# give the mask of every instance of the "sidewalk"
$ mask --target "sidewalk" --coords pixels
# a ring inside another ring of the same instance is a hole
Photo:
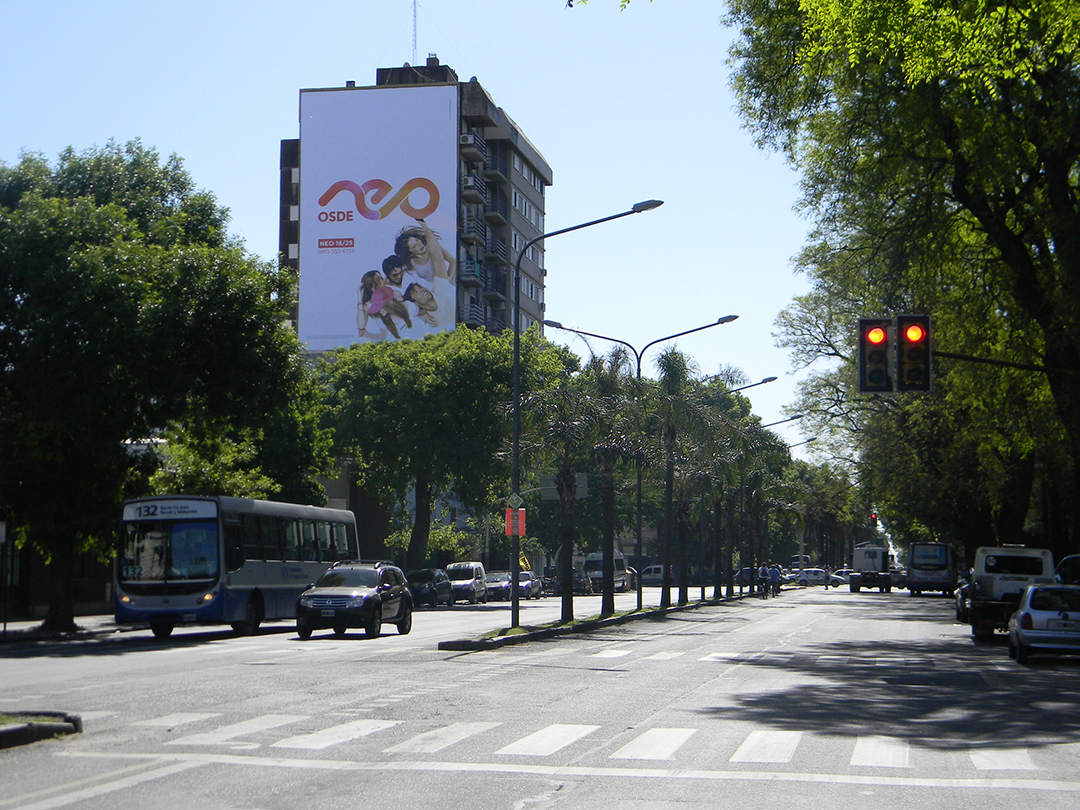
[[[72,640],[119,632],[121,628],[115,623],[113,614],[75,616],[75,624],[79,629],[72,633],[42,632],[41,627],[44,619],[10,621],[5,624],[0,623],[0,643],[20,641],[53,640]]]

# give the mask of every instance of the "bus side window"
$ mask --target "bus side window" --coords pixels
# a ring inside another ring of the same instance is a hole
[[[299,531],[299,527],[296,521],[291,519],[283,519],[284,545],[285,559],[289,561],[299,561],[302,559],[301,554],[301,540]]]
[[[239,522],[224,522],[225,556],[226,570],[233,573],[243,567],[244,560],[243,528]]]
[[[329,532],[328,531],[329,527],[327,523],[323,521],[316,521],[314,524],[316,534],[319,553],[318,559],[323,562],[331,562],[337,559],[331,555]]]
[[[254,514],[246,513],[242,515],[242,520],[244,540],[244,555],[247,560],[262,560],[263,556],[262,552],[257,519]]]
[[[356,532],[354,524],[345,524],[343,527],[346,533],[346,538],[348,559],[360,560],[360,557]]]
[[[304,520],[300,522],[302,534],[302,557],[303,561],[313,561],[317,560],[317,552],[311,521]]]
[[[347,544],[343,524],[329,523],[331,556],[335,559],[344,561],[349,559]]]
[[[279,520],[276,516],[259,515],[259,520],[263,549],[266,560],[279,561],[283,559],[283,554],[281,544],[281,530]]]

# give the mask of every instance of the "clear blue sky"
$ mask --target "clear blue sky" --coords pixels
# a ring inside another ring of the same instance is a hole
[[[555,175],[547,194],[546,227],[550,231],[623,211],[642,199],[664,199],[658,210],[547,240],[547,317],[582,330],[618,337],[639,348],[657,338],[738,314],[739,320],[677,341],[707,375],[734,364],[754,380],[776,375],[781,380],[746,391],[764,422],[776,421],[794,399],[796,375],[772,336],[776,316],[808,283],[793,273],[791,261],[806,239],[808,223],[793,213],[799,180],[779,155],[759,152],[737,118],[725,62],[732,33],[720,24],[725,5],[717,0],[636,0],[620,13],[617,0],[596,0],[570,9],[560,0],[425,0],[418,3],[414,58],[420,64],[433,52],[465,81],[475,76],[546,158]],[[0,162],[13,163],[24,149],[54,158],[68,144],[78,149],[137,138],[163,155],[178,154],[199,187],[212,191],[231,212],[231,229],[256,254],[269,259],[277,252],[279,141],[298,136],[299,89],[374,84],[376,69],[414,62],[413,0],[225,0],[164,3],[127,0],[0,2]],[[548,335],[587,356],[584,342],[550,329]],[[796,423],[775,428],[791,443],[803,440]],[[645,355],[644,373],[651,376],[658,347]],[[593,340],[597,353],[610,346]]]

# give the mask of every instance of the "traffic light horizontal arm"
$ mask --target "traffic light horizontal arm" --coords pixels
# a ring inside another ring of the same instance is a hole
[[[1038,372],[1049,374],[1060,374],[1073,375],[1080,374],[1080,370],[1055,368],[1038,365],[991,359],[941,351],[935,349],[932,353],[936,357],[941,357],[998,366]]]

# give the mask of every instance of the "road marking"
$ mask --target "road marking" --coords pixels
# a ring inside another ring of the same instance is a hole
[[[286,768],[314,771],[477,773],[535,776],[547,779],[575,778],[656,779],[716,781],[731,781],[824,784],[877,787],[917,787],[935,789],[950,788],[962,790],[1018,790],[1044,792],[1080,793],[1080,781],[1003,778],[937,778],[765,771],[744,771],[693,770],[674,768],[605,767],[542,765],[522,763],[496,763],[445,761],[385,760],[365,762],[337,760],[296,759],[208,753],[181,753],[165,755],[78,752],[56,751],[56,756],[114,759],[172,761],[191,765],[207,763],[253,767]],[[45,805],[22,805],[19,810],[44,810]]]
[[[589,657],[604,658],[616,658],[623,657],[630,654],[633,651],[629,650],[610,649],[608,650],[604,650],[590,655]]]
[[[858,738],[850,762],[852,766],[911,768],[908,742],[904,740],[876,735],[871,736],[862,736]]]
[[[109,794],[120,790],[124,790],[139,784],[199,767],[208,763],[197,761],[174,761],[170,765],[168,760],[162,760],[159,767],[154,770],[118,779],[98,785],[67,793],[27,804],[16,805],[22,810],[49,810]]]
[[[662,652],[644,657],[640,660],[646,660],[667,661],[672,660],[683,655],[683,652],[672,652]]]
[[[391,721],[364,719],[327,728],[313,733],[291,737],[272,744],[270,747],[279,748],[288,748],[310,750],[321,750],[345,742],[375,733],[382,730],[398,725],[401,721]]]
[[[739,659],[740,653],[713,653],[697,659],[702,662],[729,663],[738,659]]]
[[[611,759],[624,759],[657,760],[670,759],[675,752],[695,733],[697,729],[677,728],[654,728],[648,730],[610,756]]]
[[[598,730],[600,726],[565,724],[554,724],[525,737],[495,752],[497,754],[523,755],[530,756],[548,756],[586,736]]]
[[[165,727],[169,727],[183,725],[198,721],[220,716],[220,713],[175,713],[147,720],[130,723],[134,726]]]
[[[459,722],[421,734],[394,746],[384,749],[383,753],[431,753],[439,751],[453,744],[503,724],[498,722]]]
[[[168,745],[214,745],[224,743],[236,737],[270,729],[295,722],[308,719],[309,716],[268,714],[257,718],[221,727],[211,732],[189,735],[164,743]]]
[[[969,751],[973,766],[978,770],[1038,770],[1037,766],[1032,762],[1028,748],[1009,748],[1007,749],[981,749]]]
[[[734,762],[773,763],[786,763],[790,761],[801,739],[802,732],[792,731],[777,731],[755,730],[749,734],[742,744],[729,761]]]

